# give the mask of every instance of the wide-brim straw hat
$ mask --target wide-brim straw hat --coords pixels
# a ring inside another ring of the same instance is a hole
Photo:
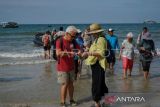
[[[86,33],[88,34],[93,34],[102,32],[106,29],[102,29],[100,24],[94,23],[95,24],[91,24],[89,27],[89,32]]]

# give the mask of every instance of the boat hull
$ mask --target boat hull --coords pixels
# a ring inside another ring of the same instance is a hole
[[[33,38],[33,43],[37,46],[43,46],[42,37],[44,34],[45,33],[38,33],[37,35],[36,33],[34,40]]]

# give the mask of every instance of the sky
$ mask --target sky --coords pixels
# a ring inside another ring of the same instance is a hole
[[[154,20],[160,22],[160,0],[0,0],[0,22],[3,21],[15,21],[22,24],[71,24],[78,23],[76,24],[83,23],[91,23],[95,22],[100,23],[141,23],[145,20]]]

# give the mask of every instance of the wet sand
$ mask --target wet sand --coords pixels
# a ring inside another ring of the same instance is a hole
[[[55,62],[51,62],[43,64],[24,65],[4,66],[0,66],[0,107],[59,107],[59,84],[57,84],[56,72],[55,67]],[[132,77],[125,80],[121,80],[122,72],[122,68],[120,62],[118,61],[115,67],[115,74],[113,75],[107,72],[106,75],[106,83],[109,89],[109,94],[104,97],[106,98],[112,96],[134,96],[134,95],[143,97],[145,98],[145,102],[137,103],[128,103],[130,104],[122,103],[116,103],[105,105],[105,107],[159,107],[160,103],[159,101],[160,97],[160,89],[159,91],[160,85],[160,72],[159,74],[160,69],[155,67],[154,68],[152,73],[151,71],[151,76],[150,80],[146,81],[143,78],[143,72],[139,72],[138,69],[138,64],[134,65],[133,73]],[[75,98],[79,103],[78,107],[90,107],[94,104],[93,103],[91,95],[91,73],[90,69],[86,66],[84,66],[82,72],[81,78],[75,82],[75,95],[74,93]]]

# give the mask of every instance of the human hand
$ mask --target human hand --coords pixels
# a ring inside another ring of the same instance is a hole
[[[140,47],[140,50],[145,51],[145,48],[144,47]]]
[[[65,51],[61,51],[60,56],[61,57],[65,56],[66,54],[66,52]]]
[[[81,50],[80,52],[79,50],[78,53],[75,53],[79,56],[83,55],[82,54]]]
[[[118,59],[121,60],[121,55],[119,55]]]
[[[78,55],[74,52],[70,52],[68,53],[72,56]]]
[[[154,56],[158,56],[157,52],[154,52]]]
[[[79,58],[78,63],[79,64],[81,64],[81,60]]]
[[[82,54],[82,58],[83,56],[84,58],[88,57],[88,52],[83,52]]]

